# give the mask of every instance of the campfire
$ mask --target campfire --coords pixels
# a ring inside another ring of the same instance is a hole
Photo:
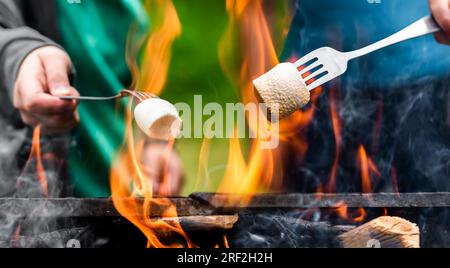
[[[372,98],[371,125],[362,125],[363,134],[345,132],[346,125],[343,93],[337,85],[305,92],[306,86],[289,63],[280,64],[278,58],[277,34],[284,36],[271,26],[278,16],[266,16],[267,4],[261,0],[226,0],[226,6],[229,22],[218,49],[218,55],[223,71],[239,92],[242,103],[260,103],[262,98],[269,107],[269,113],[277,111],[281,120],[268,123],[278,125],[280,146],[273,149],[263,149],[261,145],[265,139],[261,133],[259,123],[247,119],[248,130],[257,134],[246,148],[237,136],[229,140],[227,166],[218,186],[209,193],[197,189],[187,197],[156,195],[146,170],[140,161],[147,137],[167,139],[165,154],[169,155],[174,149],[181,122],[178,113],[171,104],[158,98],[146,100],[137,105],[131,98],[126,114],[126,126],[123,143],[112,164],[110,174],[111,198],[57,198],[45,170],[54,160],[45,150],[39,127],[34,130],[29,157],[22,175],[32,173],[37,175],[37,191],[22,197],[0,199],[0,218],[8,223],[3,232],[0,226],[0,247],[120,247],[179,248],[316,247],[351,248],[380,247],[397,248],[446,247],[450,245],[443,237],[449,233],[450,192],[428,191],[408,191],[404,176],[412,173],[402,173],[407,167],[396,165],[403,160],[387,154],[380,144],[385,104],[383,99]],[[127,60],[135,80],[129,89],[159,95],[165,90],[171,58],[171,46],[183,30],[173,1],[156,1],[152,7],[154,18],[152,32],[145,38],[134,38],[135,31],[130,30]],[[199,154],[199,174],[208,173],[209,152],[214,149],[210,139],[204,139]],[[287,82],[278,88],[281,92],[270,92],[274,82],[269,71],[284,75]],[[169,192],[171,182],[169,171],[164,170],[161,192]],[[210,176],[199,176],[195,185],[205,185]],[[143,49],[142,65],[137,64],[137,48]],[[294,93],[297,98],[290,98],[285,92]],[[353,139],[352,134],[357,137],[366,136],[364,140]],[[288,193],[290,188],[300,190],[295,193]],[[327,151],[317,152],[318,148],[326,148]],[[159,113],[152,114],[155,106]],[[403,149],[396,143],[393,147]]]

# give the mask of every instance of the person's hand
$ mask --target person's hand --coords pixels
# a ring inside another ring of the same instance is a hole
[[[14,105],[19,111],[22,119],[25,124],[32,126],[41,125],[41,131],[45,134],[53,134],[66,132],[74,127],[78,124],[79,120],[77,109],[77,102],[70,100],[61,100],[56,96],[71,95],[78,95],[78,92],[70,86],[68,75],[71,68],[71,62],[68,55],[62,50],[53,46],[47,46],[38,49],[29,54],[21,64],[15,85],[14,92]]]
[[[180,194],[184,179],[184,172],[181,161],[178,155],[168,143],[157,141],[151,141],[146,144],[144,148],[141,161],[142,161],[143,171],[147,178],[151,180],[153,184],[153,191],[155,195],[164,196],[176,196]]]
[[[429,0],[430,7],[432,15],[433,15],[437,22],[443,30],[443,31],[436,33],[435,36],[436,40],[440,43],[450,45],[450,0]]]

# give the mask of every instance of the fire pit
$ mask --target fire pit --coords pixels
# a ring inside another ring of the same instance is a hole
[[[177,208],[178,218],[164,217],[156,205],[151,211],[151,220],[164,222],[179,221],[183,229],[197,246],[206,247],[222,246],[239,247],[343,247],[339,236],[352,230],[356,227],[382,215],[387,210],[389,215],[401,217],[417,224],[420,230],[420,247],[449,247],[450,243],[444,239],[450,234],[448,222],[450,203],[450,193],[361,194],[270,194],[256,195],[248,205],[238,205],[243,196],[206,193],[196,193],[188,197],[178,197],[169,199]],[[136,227],[121,216],[114,207],[111,199],[22,199],[8,198],[0,200],[0,219],[11,223],[10,233],[0,238],[0,247],[144,247],[147,239]],[[343,202],[349,208],[360,208],[365,210],[367,214],[363,221],[351,223],[345,221],[329,212],[336,210]]]

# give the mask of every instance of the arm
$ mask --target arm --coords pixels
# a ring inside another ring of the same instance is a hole
[[[435,34],[436,40],[440,43],[450,45],[450,0],[429,0],[430,8],[432,14],[436,20],[443,30],[443,32],[439,32]]]
[[[30,28],[26,26],[21,13],[21,0],[0,0],[0,92],[2,96],[9,96],[9,106],[13,105],[20,113],[23,122],[31,126],[41,124],[44,132],[52,133],[63,132],[73,127],[78,121],[78,116],[76,110],[76,103],[71,101],[63,101],[54,96],[68,94],[78,94],[75,89],[71,88],[68,77],[72,70],[72,66],[69,57],[56,43]]]

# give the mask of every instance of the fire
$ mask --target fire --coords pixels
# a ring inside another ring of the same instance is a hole
[[[221,42],[219,49],[219,58],[224,71],[229,77],[241,90],[241,95],[243,103],[258,103],[253,90],[252,80],[268,71],[272,67],[279,63],[272,39],[267,20],[263,10],[263,4],[261,0],[246,0],[242,1],[226,0],[226,8],[230,18],[228,27]],[[269,190],[274,172],[274,162],[272,150],[264,150],[260,148],[261,137],[257,126],[251,121],[249,127],[258,134],[251,146],[248,163],[245,161],[239,140],[236,135],[230,142],[229,146],[228,165],[225,175],[219,187],[219,192],[234,193],[250,195],[256,192]],[[241,48],[235,48],[236,40],[240,42]],[[240,54],[242,58],[234,60],[236,54]]]
[[[181,33],[181,25],[174,5],[172,1],[162,0],[146,0],[145,3],[150,16],[153,29],[151,34],[148,39],[144,51],[142,65],[140,69],[142,74],[137,84],[138,88],[143,91],[150,92],[159,95],[162,91],[166,82],[171,56],[171,47],[173,42]]]
[[[376,175],[378,177],[382,176],[381,175],[377,167],[374,163],[371,158],[368,157],[365,149],[363,145],[361,145],[358,150],[358,162],[360,167],[362,184],[362,192],[365,193],[372,193],[372,174]]]
[[[224,242],[223,240],[225,248],[230,248],[227,236],[225,234],[223,237]]]
[[[241,98],[244,103],[258,103],[252,83],[254,79],[265,73],[279,63],[269,23],[264,8],[264,0],[226,0],[226,7],[229,17],[229,24],[220,44],[219,51],[219,59],[224,71],[240,90]],[[256,138],[252,141],[247,161],[245,161],[241,144],[236,137],[230,140],[228,160],[228,168],[219,189],[220,192],[235,193],[250,196],[255,193],[264,192],[281,184],[282,176],[281,168],[282,164],[280,149],[265,150],[260,147],[262,139],[257,121],[247,120],[251,130],[258,134]],[[279,123],[279,136],[271,138],[277,138],[283,143],[289,144],[300,157],[306,153],[308,146],[303,130],[310,124],[314,115],[314,104],[308,110],[298,112]],[[242,202],[251,200],[247,199]]]
[[[139,132],[135,132],[133,126],[132,106],[134,100],[131,100],[125,113],[126,127],[123,146],[119,151],[111,168],[110,182],[113,202],[117,210],[126,218],[141,230],[148,240],[147,246],[152,248],[173,247],[195,247],[183,230],[177,219],[177,211],[175,205],[167,198],[154,198],[153,182],[150,174],[141,163],[141,159],[145,145],[145,138]],[[153,30],[145,41],[142,64],[139,68],[136,62],[143,39],[138,40],[136,45],[135,29],[131,29],[128,41],[127,61],[130,67],[134,80],[133,86],[140,90],[158,94],[163,90],[166,81],[171,55],[171,46],[176,37],[181,33],[181,25],[175,8],[172,1],[160,0],[149,0],[145,2],[146,10],[151,10],[152,24]],[[160,185],[160,193],[167,193],[170,186],[169,174],[167,168],[163,168],[163,172]],[[164,221],[153,217],[152,211],[159,211],[158,217],[176,219],[169,221]],[[176,242],[166,240],[168,234],[174,234],[181,239]],[[165,155],[169,154],[173,148],[174,140],[167,144]]]
[[[342,125],[341,120],[338,114],[338,110],[337,103],[338,96],[336,96],[337,92],[337,88],[330,91],[330,95],[329,104],[332,123],[335,140],[335,157],[333,163],[332,168],[329,179],[328,191],[331,193],[335,193],[335,187],[337,174],[340,158],[340,153],[341,139],[342,141],[341,134],[341,127]]]
[[[347,204],[343,201],[342,201],[335,204],[335,208],[334,210],[338,217],[346,221],[348,221],[354,223],[360,223],[364,221],[366,217],[366,212],[363,208],[359,208],[355,210],[354,209],[350,210]]]
[[[34,128],[32,141],[32,145],[28,159],[24,169],[24,173],[27,169],[31,168],[32,164],[35,164],[36,172],[39,183],[41,188],[41,192],[44,197],[48,197],[49,194],[48,189],[48,182],[46,177],[45,170],[42,159],[41,146],[40,142],[41,132],[41,128],[39,125]]]

